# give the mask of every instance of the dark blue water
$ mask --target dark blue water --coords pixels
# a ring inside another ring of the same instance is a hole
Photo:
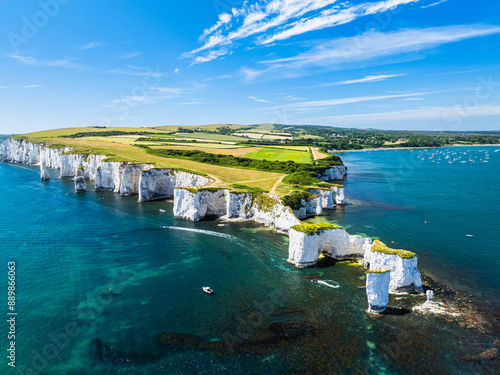
[[[74,194],[73,183],[55,178],[48,182],[39,181],[37,167],[0,163],[0,229],[0,260],[7,285],[7,261],[16,261],[17,298],[16,369],[7,368],[7,358],[0,365],[2,374],[115,374],[366,374],[436,373],[436,361],[441,374],[480,373],[485,368],[457,362],[455,357],[481,345],[484,337],[460,328],[457,322],[408,313],[393,300],[394,313],[375,320],[367,316],[363,269],[347,264],[323,264],[315,268],[297,270],[287,264],[288,237],[249,223],[233,223],[221,228],[219,220],[194,223],[173,220],[171,201],[136,203],[136,197],[122,197],[109,192]],[[458,264],[467,257],[459,251],[456,259],[448,260],[443,254],[444,239],[437,245],[430,238],[426,247],[413,240],[430,234],[424,228],[436,228],[432,235],[437,240],[444,229],[459,233],[453,244],[466,242],[465,232],[474,233],[473,241],[482,241],[481,224],[494,219],[483,213],[479,225],[474,222],[473,210],[450,207],[470,222],[464,233],[457,225],[437,226],[435,219],[417,203],[426,196],[415,198],[410,194],[400,201],[392,201],[391,195],[376,195],[373,185],[381,184],[378,156],[370,163],[367,155],[351,154],[347,158],[351,166],[348,191],[353,193],[352,206],[329,217],[344,223],[349,230],[379,236],[385,241],[396,240],[404,247],[433,254],[419,259],[430,266],[443,259],[449,269],[474,275],[478,251],[485,253],[492,248],[469,248],[470,267]],[[489,177],[482,176],[483,182],[465,172],[457,187],[488,183]],[[483,282],[479,274],[472,285],[488,284],[486,277],[494,279],[494,272],[486,271]],[[495,268],[494,255],[481,265],[488,270]],[[207,285],[216,290],[213,296],[205,295],[200,288]],[[7,350],[7,336],[1,334],[0,345]],[[319,278],[327,284],[312,284],[309,278]],[[415,215],[414,224],[401,220]],[[3,304],[1,310],[7,312],[6,291]],[[358,170],[352,164],[357,156],[360,163]],[[428,171],[429,187],[435,186]],[[422,297],[404,297],[405,301]],[[471,202],[461,202],[467,208]]]

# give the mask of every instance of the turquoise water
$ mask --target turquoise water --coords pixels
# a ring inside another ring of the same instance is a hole
[[[456,361],[455,357],[481,347],[484,338],[459,327],[457,322],[410,313],[394,299],[391,312],[380,319],[370,318],[365,312],[364,270],[347,264],[324,263],[314,268],[297,270],[286,263],[288,238],[265,228],[247,223],[220,225],[220,220],[191,223],[172,219],[172,201],[137,203],[135,197],[122,197],[109,192],[74,194],[72,181],[55,179],[41,183],[36,167],[0,163],[0,195],[2,199],[0,222],[0,264],[4,264],[6,284],[8,261],[16,261],[17,294],[16,369],[8,368],[4,359],[1,374],[62,374],[355,374],[459,374],[482,373],[486,368]],[[472,198],[485,195],[460,193],[461,186],[489,184],[492,180],[488,175],[461,172],[456,187],[458,205],[446,202],[450,182],[442,190],[434,206],[444,199],[454,220],[465,220],[468,227],[462,230],[458,224],[437,226],[436,220],[446,220],[431,214],[432,203],[422,207],[423,194],[416,197],[397,188],[387,194],[379,172],[391,169],[391,158],[358,153],[345,156],[351,167],[348,188],[353,204],[327,218],[341,222],[353,232],[379,235],[384,241],[396,240],[403,247],[430,254],[419,258],[425,266],[437,266],[442,258],[446,267],[439,273],[444,277],[459,271],[461,281],[468,286],[489,285],[484,293],[494,302],[495,257],[478,260],[477,254],[499,251],[482,236],[495,237],[485,226],[495,219],[494,202],[482,203],[492,214],[474,211]],[[475,234],[463,254],[457,244],[467,243],[465,232]],[[425,187],[436,188],[431,172],[427,170]],[[213,296],[206,295],[200,288],[207,285],[216,290]],[[453,240],[452,244],[440,237],[444,228]],[[421,301],[423,297],[409,296],[401,301]],[[0,345],[8,348],[6,335],[0,335]],[[483,278],[475,272],[476,265],[485,269]],[[492,155],[488,165],[492,167],[499,159]],[[310,278],[318,278],[326,283],[312,284]],[[448,252],[458,254],[452,261],[445,256]],[[473,248],[470,244],[479,242],[483,245]],[[473,282],[463,275],[475,275]],[[3,309],[7,312],[6,296]]]

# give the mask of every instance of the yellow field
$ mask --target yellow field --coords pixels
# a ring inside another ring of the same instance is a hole
[[[260,150],[260,147],[246,147],[224,148],[219,148],[201,147],[195,144],[188,145],[171,145],[149,146],[154,149],[164,149],[187,150],[198,150],[203,151],[208,153],[237,156],[238,157],[251,152],[255,152]]]

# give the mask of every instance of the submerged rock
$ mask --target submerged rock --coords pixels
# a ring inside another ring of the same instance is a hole
[[[431,313],[443,315],[460,316],[460,313],[455,309],[447,306],[441,303],[437,303],[434,299],[434,293],[431,289],[426,291],[427,298],[426,302],[422,305],[414,306],[413,309],[415,311],[427,313]]]
[[[366,271],[366,291],[369,307],[367,312],[374,313],[380,313],[384,312],[389,301],[390,268],[384,268],[382,269],[374,269]]]
[[[467,363],[478,364],[480,363],[480,361],[478,357],[473,355],[464,355],[457,357],[457,360],[461,362]]]
[[[499,357],[499,353],[498,349],[494,348],[491,348],[485,351],[484,351],[478,355],[479,358],[483,360],[491,360],[498,359]]]

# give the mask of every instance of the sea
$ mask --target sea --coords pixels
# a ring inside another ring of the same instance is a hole
[[[54,169],[51,181],[40,181],[38,167],[0,162],[0,284],[0,312],[4,317],[0,337],[0,373],[57,375],[116,374],[489,374],[499,373],[498,360],[476,363],[456,359],[490,349],[500,332],[493,324],[482,330],[468,327],[460,319],[415,313],[408,306],[426,301],[422,295],[392,296],[387,314],[377,317],[366,314],[365,271],[357,264],[324,260],[313,268],[297,269],[287,263],[288,237],[254,223],[226,223],[220,220],[207,220],[195,223],[173,219],[171,200],[137,203],[137,197],[120,196],[111,192],[95,192],[89,183],[87,193],[75,194],[73,180],[61,180]],[[390,246],[417,252],[420,270],[438,282],[464,292],[474,306],[494,318],[500,311],[500,248],[497,234],[500,226],[500,146],[351,152],[341,155],[348,168],[345,208],[328,211],[325,216],[307,221],[329,221],[343,226],[350,233],[380,239]],[[9,268],[14,264],[15,300],[8,296]],[[215,290],[213,296],[202,292],[205,285]]]

